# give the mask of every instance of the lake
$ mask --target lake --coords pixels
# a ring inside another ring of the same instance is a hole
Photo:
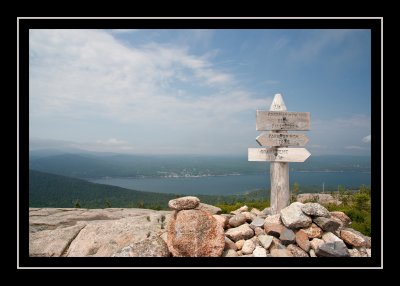
[[[161,177],[125,178],[86,179],[92,182],[117,186],[136,190],[163,193],[188,194],[219,195],[243,194],[247,192],[262,189],[270,189],[270,184],[269,173],[254,175],[238,175],[216,176],[192,177],[167,178]],[[300,192],[302,192],[302,187],[307,186],[312,186],[318,188],[321,192],[323,183],[326,191],[330,188],[336,189],[338,185],[342,185],[349,189],[357,189],[361,184],[371,185],[371,174],[367,172],[300,172],[290,171],[290,187],[294,182],[298,182],[300,186]]]

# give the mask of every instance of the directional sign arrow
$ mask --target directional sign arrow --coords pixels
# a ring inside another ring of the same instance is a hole
[[[266,133],[259,135],[256,139],[257,143],[261,146],[305,146],[309,139],[308,139],[306,135],[302,134],[297,134],[279,133],[275,133],[269,132],[271,133]]]
[[[303,162],[311,155],[306,148],[285,148],[248,148],[248,161],[262,161],[283,162]]]
[[[256,110],[256,131],[275,130],[310,130],[310,112],[294,112],[278,111],[274,111]]]

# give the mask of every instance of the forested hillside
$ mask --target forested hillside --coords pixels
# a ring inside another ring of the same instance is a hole
[[[93,208],[116,207],[135,207],[159,209],[166,209],[169,200],[178,197],[178,195],[136,191],[113,186],[93,183],[84,180],[30,170],[29,175],[29,207],[72,207]],[[203,202],[212,204],[225,203],[234,203],[240,201],[248,201],[265,199],[267,195],[265,191],[258,191],[247,195],[231,196],[198,196]]]

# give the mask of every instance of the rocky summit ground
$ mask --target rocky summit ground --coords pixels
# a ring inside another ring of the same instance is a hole
[[[330,212],[320,204],[296,202],[283,209],[277,214],[271,215],[269,208],[263,210],[253,209],[244,206],[228,214],[222,214],[219,208],[201,203],[197,197],[184,197],[169,201],[169,206],[173,211],[159,211],[144,209],[123,209],[119,208],[97,209],[62,208],[29,208],[29,256],[57,256],[80,257],[94,256],[113,257],[164,257],[175,256],[198,257],[203,256],[228,257],[371,257],[371,239],[351,228],[351,221],[343,212]]]
[[[158,211],[146,209],[122,209],[118,208],[98,209],[58,208],[30,208],[29,213],[29,256],[110,256],[133,243],[143,241],[155,237],[159,237],[165,230],[167,219],[171,212],[169,211]]]

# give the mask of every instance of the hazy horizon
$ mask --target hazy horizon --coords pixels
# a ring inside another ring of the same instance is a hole
[[[61,154],[98,154],[118,155],[137,156],[166,156],[170,157],[177,156],[188,156],[211,157],[244,157],[247,159],[248,156],[247,149],[240,153],[230,154],[212,154],[180,153],[169,153],[165,154],[159,153],[131,153],[120,151],[100,151],[70,147],[60,144],[59,147],[37,147],[36,144],[33,144],[34,148],[30,146],[29,152],[41,152],[45,153],[49,152],[53,152]],[[337,156],[348,157],[371,157],[371,153],[365,154],[334,154],[316,154],[312,156],[321,157],[333,157]],[[75,143],[70,143],[74,146],[75,146]],[[55,146],[54,144],[49,146]]]

